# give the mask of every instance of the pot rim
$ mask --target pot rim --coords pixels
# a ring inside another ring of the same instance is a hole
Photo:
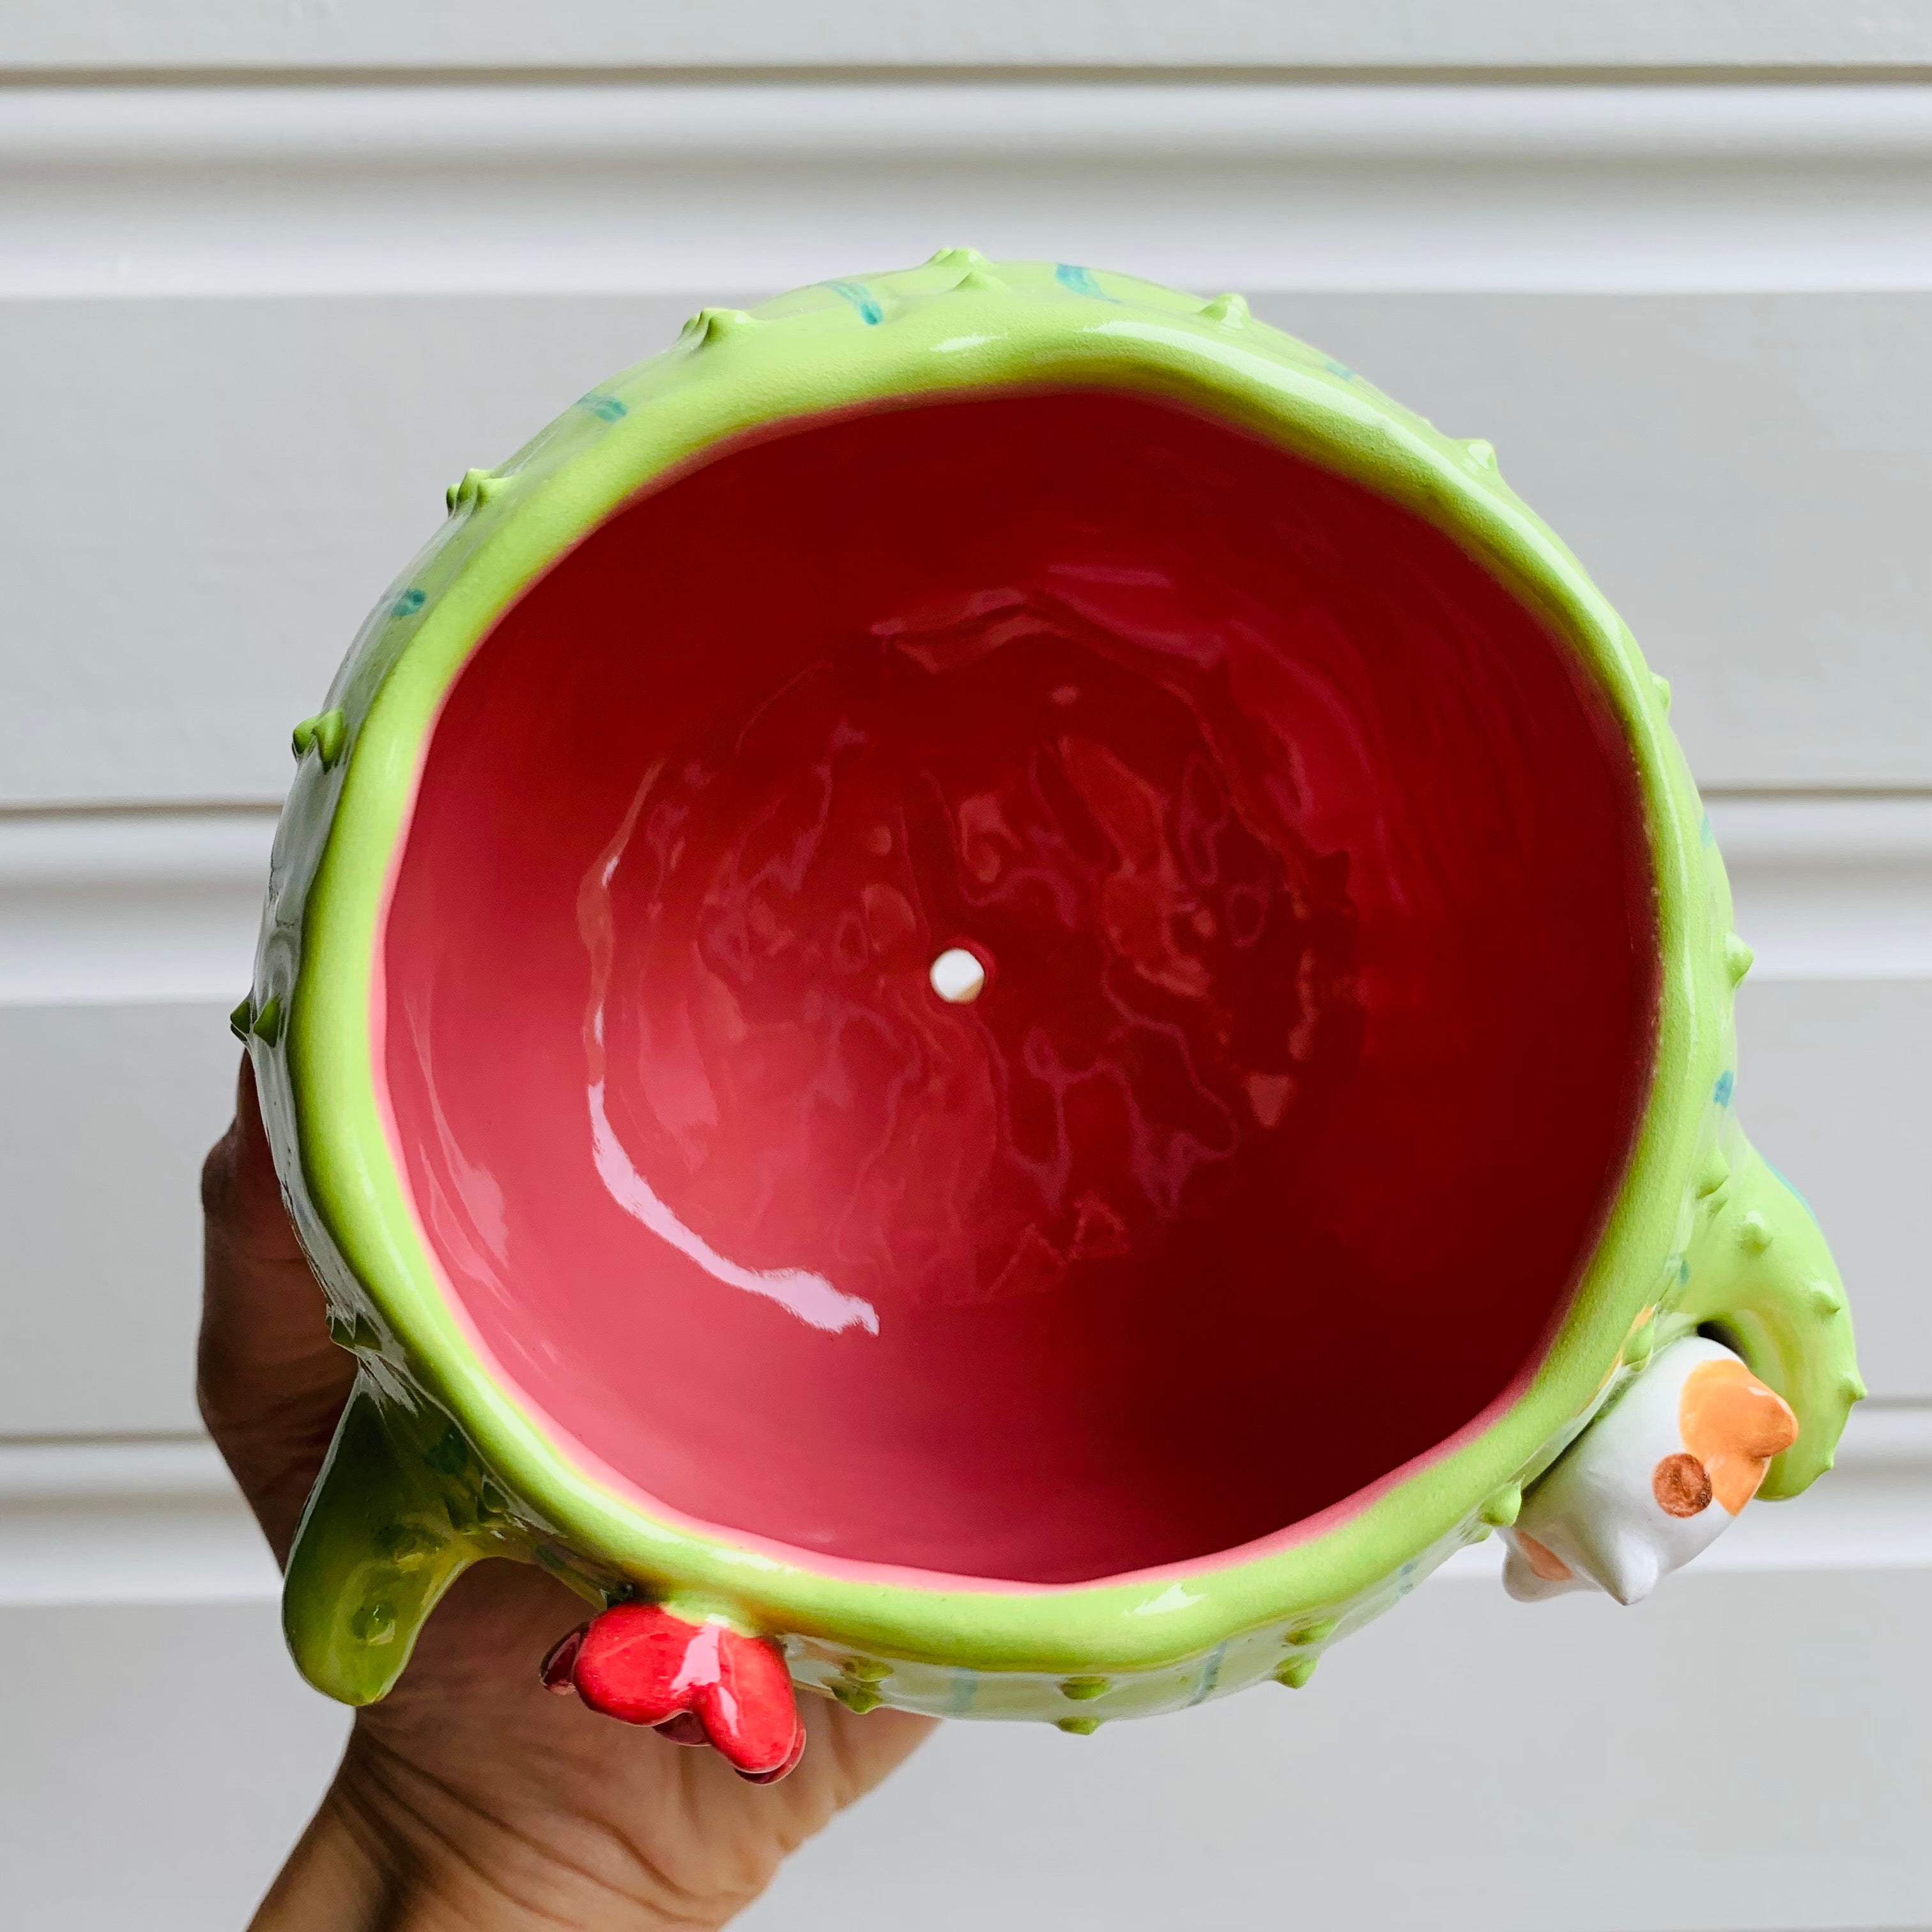
[[[343,717],[340,753],[304,760],[278,847],[309,848],[312,875],[292,857],[264,941],[262,992],[272,992],[279,932],[284,1028],[254,1050],[280,1062],[293,1139],[276,1150],[305,1240],[338,1289],[358,1282],[398,1345],[384,1359],[460,1425],[486,1467],[560,1532],[656,1593],[705,1603],[760,1625],[982,1668],[1149,1667],[1208,1648],[1243,1630],[1343,1604],[1469,1528],[1488,1500],[1544,1464],[1595,1407],[1634,1325],[1664,1292],[1729,1006],[1718,968],[1698,801],[1664,717],[1666,698],[1622,622],[1560,540],[1503,484],[1487,444],[1451,440],[1318,352],[1249,317],[1237,298],[1207,303],[1131,278],[1052,264],[992,264],[950,250],[920,268],[801,290],[751,312],[703,310],[672,349],[593,392],[496,472],[472,472],[452,494],[452,519],[366,625],[330,698]],[[1454,1437],[1282,1538],[1133,1576],[1042,1587],[836,1563],[650,1511],[602,1479],[500,1384],[445,1289],[392,1154],[377,1066],[380,933],[424,758],[440,704],[470,653],[526,586],[632,496],[730,440],[841,411],[1004,390],[1112,388],[1165,395],[1322,463],[1420,514],[1539,613],[1609,699],[1636,766],[1652,872],[1660,976],[1648,1090],[1623,1179],[1582,1277],[1536,1364]]]

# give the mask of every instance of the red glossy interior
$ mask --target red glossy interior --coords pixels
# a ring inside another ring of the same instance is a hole
[[[824,419],[733,448],[632,502],[538,581],[485,638],[452,688],[430,741],[386,925],[385,1072],[408,1183],[450,1288],[520,1398],[640,1491],[696,1519],[831,1556],[1031,1582],[1065,1582],[1201,1557],[1286,1529],[1468,1425],[1535,1360],[1587,1258],[1625,1164],[1648,1073],[1655,956],[1634,771],[1610,712],[1539,618],[1437,530],[1364,488],[1202,414],[1126,393],[1010,393]],[[950,944],[977,950],[992,974],[976,1004],[940,1000],[927,968]]]

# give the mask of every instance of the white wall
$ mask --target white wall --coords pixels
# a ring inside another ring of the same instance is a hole
[[[1852,1291],[1870,1386],[1834,1475],[1800,1502],[1754,1510],[1712,1557],[1640,1610],[1507,1603],[1486,1547],[1334,1658],[1315,1684],[1095,1736],[958,1726],[793,1870],[747,1923],[788,1928],[1436,1927],[1542,1932],[1932,1927],[1932,1318],[1922,1228],[1932,1137],[1932,10],[1909,4],[558,4],[70,0],[0,22],[0,1919],[26,1932],[238,1924],[299,1823],[342,1729],[292,1678],[274,1636],[272,1573],[193,1419],[194,1168],[224,1114],[261,870],[293,720],[311,710],[364,605],[439,520],[444,484],[506,452],[598,376],[665,344],[692,308],[918,259],[944,242],[1105,264],[1250,298],[1460,434],[1480,434],[1619,602],[1676,700],[1760,961],[1742,998],[1744,1112],[1832,1230]]]

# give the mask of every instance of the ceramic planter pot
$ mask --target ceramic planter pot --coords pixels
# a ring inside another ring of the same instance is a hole
[[[310,1681],[352,1703],[385,1694],[442,1589],[484,1556],[539,1562],[604,1610],[546,1668],[603,1709],[722,1743],[747,1774],[778,1774],[796,1748],[789,1684],[927,1712],[1094,1726],[1270,1679],[1301,1685],[1324,1650],[1494,1526],[1646,1362],[1702,1329],[1791,1423],[1751,1438],[1766,1495],[1795,1494],[1826,1466],[1858,1384],[1838,1278],[1808,1214],[1746,1144],[1733,1114],[1732,989],[1748,967],[1718,852],[1666,721],[1669,692],[1571,556],[1505,485],[1487,445],[1448,440],[1339,364],[1246,314],[1126,278],[946,251],[921,268],[698,316],[673,348],[585,397],[503,467],[464,476],[442,531],[380,602],[297,748],[244,1033],[292,1212],[361,1377],[288,1573],[287,1632]]]

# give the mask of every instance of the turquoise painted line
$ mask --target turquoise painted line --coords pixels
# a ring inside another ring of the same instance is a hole
[[[1227,1646],[1225,1642],[1215,1648],[1206,1660],[1198,1686],[1190,1701],[1190,1708],[1206,1700],[1213,1693],[1217,1684]]]
[[[1113,301],[1099,285],[1091,271],[1084,266],[1065,263],[1057,264],[1054,272],[1056,281],[1071,292],[1083,296],[1106,301]]]
[[[824,285],[850,304],[866,326],[877,326],[884,318],[883,308],[864,285],[844,281],[832,281]]]

